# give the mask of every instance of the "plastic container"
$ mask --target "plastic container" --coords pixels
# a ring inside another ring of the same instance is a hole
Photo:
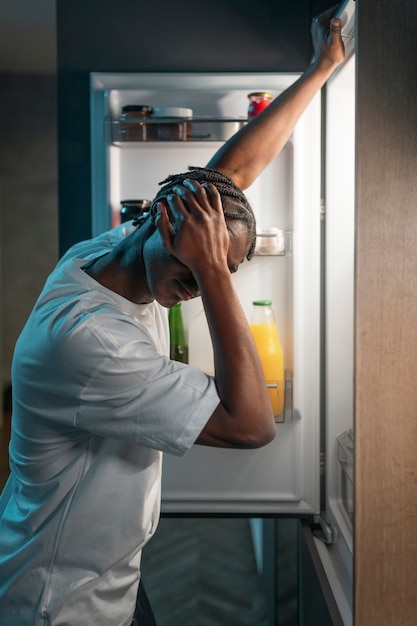
[[[275,255],[285,256],[285,247],[286,243],[285,238],[285,231],[277,228],[271,228],[257,231],[256,238],[256,245],[254,253],[256,255]]]
[[[155,140],[160,141],[186,141],[192,139],[192,125],[191,121],[193,114],[193,109],[182,107],[155,107],[153,110],[153,116],[155,120],[154,129]]]
[[[253,307],[250,322],[250,327],[261,360],[269,395],[270,400],[274,415],[276,421],[283,421],[285,393],[284,360],[284,355],[279,336],[278,329],[272,307],[272,301],[268,300],[260,300],[258,301],[253,301]]]

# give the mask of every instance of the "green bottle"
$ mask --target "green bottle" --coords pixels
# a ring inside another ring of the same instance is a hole
[[[188,346],[186,342],[185,333],[182,315],[181,304],[180,301],[169,310],[170,347],[170,358],[173,360],[179,361],[183,363],[188,363]]]

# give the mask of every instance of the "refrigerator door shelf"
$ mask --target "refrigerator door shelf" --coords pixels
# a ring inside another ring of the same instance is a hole
[[[349,527],[352,529],[354,512],[354,481],[353,477],[354,463],[354,442],[352,429],[349,429],[337,438],[338,448],[339,474],[339,491],[341,495],[343,511],[347,518]]]
[[[236,450],[195,446],[191,448],[185,457],[180,458],[169,455],[164,455],[162,513],[167,514],[176,514],[247,515],[254,517],[264,514],[288,514],[288,510],[297,515],[312,514],[312,505],[305,497],[304,474],[306,470],[300,438],[293,434],[302,430],[302,421],[276,424],[277,434],[275,440],[265,447],[257,450]],[[290,477],[288,471],[291,466]]]
[[[216,118],[208,117],[178,118],[154,118],[138,119],[129,121],[107,117],[105,121],[105,132],[106,142],[118,145],[128,142],[155,141],[226,141],[243,127],[248,121],[244,118]]]

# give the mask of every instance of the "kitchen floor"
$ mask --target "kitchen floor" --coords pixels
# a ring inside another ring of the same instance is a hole
[[[142,568],[144,584],[159,626],[267,626],[266,603],[261,581],[257,573],[248,519],[161,519],[156,535],[144,550]]]
[[[265,596],[257,571],[248,519],[161,519],[157,533],[144,551],[142,565],[144,583],[157,619],[158,626],[268,626]],[[8,459],[8,445],[10,434],[10,411],[6,410],[0,432],[0,490],[5,483],[9,474]]]

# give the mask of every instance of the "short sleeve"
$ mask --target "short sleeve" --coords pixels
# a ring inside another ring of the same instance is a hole
[[[195,441],[219,402],[214,379],[196,368],[173,361],[157,352],[145,329],[135,325],[132,333],[129,321],[111,319],[111,330],[101,317],[99,325],[92,320],[77,341],[78,346],[73,351],[78,360],[82,354],[85,383],[80,394],[80,401],[74,424],[97,435],[119,439],[178,455],[184,454]]]

